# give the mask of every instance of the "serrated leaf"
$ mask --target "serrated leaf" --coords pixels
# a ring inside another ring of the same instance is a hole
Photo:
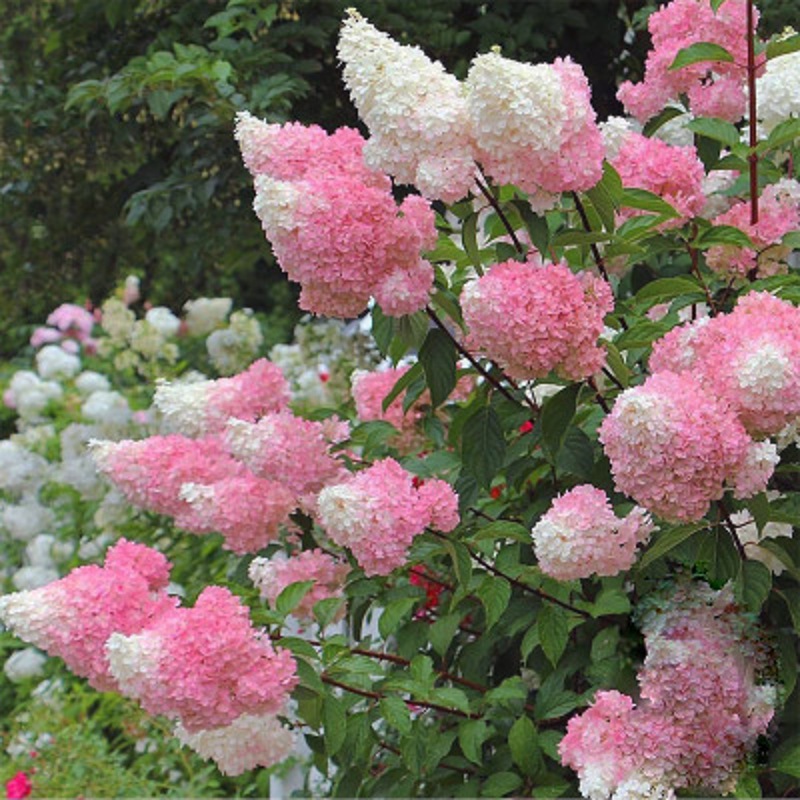
[[[537,629],[542,649],[551,664],[555,667],[565,649],[569,636],[569,630],[567,618],[563,610],[557,606],[546,604],[539,611],[537,617]]]
[[[733,62],[734,58],[730,52],[720,45],[712,42],[698,42],[678,51],[675,58],[669,68],[669,70],[676,70],[696,63],[707,62]]]
[[[693,132],[732,147],[740,143],[741,139],[741,135],[738,129],[731,123],[722,119],[711,117],[700,117],[692,120],[686,125],[687,129]]]
[[[593,617],[620,614],[626,614],[630,613],[631,607],[629,597],[620,589],[607,589],[602,590],[595,600],[590,610]]]
[[[698,531],[708,526],[706,523],[701,522],[667,527],[659,532],[639,560],[637,569],[644,569],[652,563],[677,547]]]
[[[677,210],[659,196],[646,190],[637,188],[626,188],[622,193],[619,204],[623,207],[652,212],[670,218],[679,216]]]
[[[628,367],[615,344],[611,342],[605,341],[604,343],[607,353],[606,362],[613,375],[617,379],[624,389],[629,387],[632,373],[629,367]]]
[[[790,118],[778,124],[770,133],[766,141],[760,142],[757,148],[758,152],[762,153],[769,150],[782,148],[786,145],[794,142],[800,135],[800,118]]]
[[[280,592],[275,601],[275,607],[278,612],[285,615],[291,613],[309,592],[316,581],[312,580],[293,583],[289,585]]]
[[[295,662],[296,670],[299,681],[299,686],[321,695],[325,695],[325,687],[320,677],[315,669],[302,657],[296,657]]]
[[[511,595],[511,585],[506,579],[499,576],[487,575],[481,583],[475,593],[485,609],[486,620],[485,625],[486,630],[490,629],[500,618],[508,605]]]
[[[502,797],[513,792],[521,786],[522,780],[520,776],[515,773],[503,771],[494,773],[481,785],[481,797]]]
[[[800,34],[797,33],[788,37],[775,40],[768,43],[766,47],[766,56],[768,60],[800,50]]]
[[[535,775],[542,766],[542,758],[539,746],[536,727],[529,717],[521,716],[514,723],[509,731],[508,740],[509,748],[514,762],[526,776]]]
[[[462,459],[465,471],[474,477],[482,487],[489,488],[493,479],[502,466],[505,456],[506,444],[500,419],[492,406],[484,406],[469,418],[463,427],[462,436]]]
[[[458,736],[459,744],[464,755],[468,760],[480,766],[483,762],[482,745],[491,734],[489,726],[482,720],[466,720],[459,725]]]
[[[428,628],[428,638],[436,653],[441,656],[445,655],[451,645],[463,616],[463,612],[458,612],[440,617]]]
[[[456,384],[456,349],[451,338],[443,331],[437,328],[429,329],[425,340],[419,352],[419,360],[423,367],[426,382],[430,392],[433,407],[435,408],[445,401]]]
[[[752,247],[753,243],[749,236],[743,231],[733,226],[725,225],[719,225],[703,230],[691,244],[696,249],[706,249],[713,246],[724,245],[731,245],[741,247]]]
[[[529,235],[534,248],[541,253],[546,253],[549,245],[550,232],[547,222],[545,218],[533,212],[529,203],[523,200],[513,200],[508,204],[514,207],[519,214],[524,223]]]
[[[703,538],[696,556],[698,564],[706,566],[709,582],[713,585],[720,585],[736,577],[741,563],[738,553],[727,530],[716,528]]]
[[[443,687],[435,689],[429,696],[432,701],[440,705],[455,709],[464,713],[469,713],[469,701],[464,691],[456,687]]]
[[[699,284],[693,278],[680,276],[679,277],[663,278],[657,279],[648,283],[635,294],[635,301],[646,305],[662,303],[685,295],[695,296],[701,291]]]
[[[616,337],[614,341],[615,346],[621,351],[631,349],[649,346],[652,342],[667,333],[670,328],[666,323],[647,319],[640,319],[635,323]]]
[[[580,384],[576,383],[561,390],[556,394],[546,400],[542,408],[541,419],[543,442],[552,457],[556,456],[561,446],[562,441],[567,429],[575,414],[577,399],[580,389]]]
[[[612,234],[615,229],[617,208],[613,196],[606,186],[605,187],[602,181],[594,187],[586,192],[588,198],[601,220],[606,231]]]
[[[381,712],[384,719],[401,733],[405,735],[410,733],[412,729],[412,723],[409,710],[405,701],[398,697],[390,695],[381,699],[380,704]]]
[[[323,715],[324,739],[327,753],[330,757],[336,754],[345,742],[347,730],[347,720],[345,712],[340,700],[328,693],[324,698],[323,709]]]
[[[645,125],[642,132],[644,136],[650,138],[660,128],[669,121],[686,113],[684,109],[677,108],[673,106],[668,106],[662,110],[659,114],[649,120]]]
[[[339,597],[332,598],[325,598],[315,603],[312,609],[314,616],[321,628],[325,628],[338,617],[346,599]]]
[[[530,530],[525,526],[518,523],[506,520],[495,520],[479,530],[471,539],[476,541],[506,539],[510,539],[521,542],[525,544],[530,544],[531,538]]]
[[[748,610],[754,613],[758,613],[769,594],[772,584],[772,576],[770,571],[764,564],[754,560],[747,560],[741,563],[739,574],[736,581],[735,590],[737,599],[745,605]]]
[[[416,597],[395,600],[387,604],[378,620],[378,626],[380,634],[385,638],[394,633],[395,633],[401,621],[407,616],[418,601]]]
[[[276,647],[285,648],[295,655],[299,655],[312,660],[317,660],[318,656],[317,652],[313,646],[304,639],[297,637],[283,637],[276,643]]]
[[[589,480],[594,468],[594,448],[591,440],[581,429],[570,425],[565,435],[556,460],[556,469],[559,474],[567,473],[583,480]]]
[[[410,367],[397,381],[390,392],[382,401],[382,408],[384,413],[394,400],[415,381],[424,375],[424,371],[422,365],[418,362]]]

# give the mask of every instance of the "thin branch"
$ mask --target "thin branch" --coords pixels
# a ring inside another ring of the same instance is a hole
[[[756,71],[755,56],[755,40],[754,7],[753,0],[747,0],[747,72],[749,115],[748,125],[750,153],[748,157],[749,169],[750,219],[751,225],[757,224],[759,220],[758,191],[758,156],[756,152],[756,147],[758,142],[757,133]]]
[[[725,528],[728,532],[739,555],[742,561],[747,560],[748,556],[736,530],[736,527],[732,520],[728,511],[725,507],[722,502],[718,502],[718,508],[719,512],[725,522]]]
[[[595,394],[595,400],[607,415],[611,410],[607,402],[601,393],[594,378],[590,376],[586,381]]]
[[[516,249],[521,256],[526,256],[527,250],[519,240],[513,227],[489,187],[478,178],[476,176],[476,182],[479,188],[497,214],[512,240]]]
[[[609,277],[603,256],[600,253],[596,243],[590,243],[590,248],[598,270],[605,281],[610,283]],[[571,193],[577,210],[584,228],[590,234],[592,230],[584,207],[577,192],[573,191]]]

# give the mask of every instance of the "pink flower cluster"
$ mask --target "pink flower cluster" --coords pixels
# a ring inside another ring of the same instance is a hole
[[[744,66],[747,62],[746,23],[746,0],[726,0],[715,13],[709,0],[674,0],[649,16],[648,24],[653,48],[647,56],[644,81],[635,85],[629,81],[622,84],[617,95],[629,113],[644,123],[668,104],[677,101],[682,94],[687,95],[692,112],[697,116],[718,117],[735,122],[744,115],[746,103]],[[724,47],[733,56],[733,62],[700,62],[675,70],[669,69],[679,51],[699,42],[710,42]]]
[[[590,101],[589,85],[581,67],[570,60],[558,58],[553,64],[525,64],[505,58],[494,51],[476,57],[473,61],[466,82],[468,108],[479,162],[497,182],[514,184],[535,196],[540,193],[555,193],[590,188],[602,178],[603,142]]]
[[[102,691],[117,689],[117,684],[110,671],[103,645],[113,632],[136,633],[175,608],[176,601],[164,593],[169,577],[169,564],[162,554],[145,546],[122,539],[107,553],[104,567],[93,565],[77,568],[65,577],[39,588],[0,597],[0,619],[21,638],[55,656],[61,657],[73,672],[88,679],[92,686]]]
[[[210,586],[203,589],[193,608],[178,608],[157,618],[145,629],[130,635],[120,632],[111,635],[106,645],[111,670],[123,693],[138,700],[146,711],[179,719],[186,730],[192,732],[226,726],[243,714],[273,714],[283,710],[287,698],[297,681],[293,658],[287,650],[275,651],[267,638],[252,628],[246,607],[224,587]]]
[[[790,248],[781,244],[782,237],[787,233],[800,227],[800,185],[795,181],[782,181],[765,187],[759,199],[759,222],[751,223],[751,207],[749,201],[738,201],[729,209],[716,217],[713,221],[715,225],[731,225],[745,232],[753,243],[753,247],[740,247],[733,245],[720,245],[709,248],[706,254],[706,262],[710,269],[726,277],[742,278],[752,275],[758,278],[764,278],[786,272],[787,268],[786,259],[790,252]]]
[[[632,130],[626,135],[616,156],[610,162],[618,172],[625,187],[644,189],[658,195],[677,210],[680,218],[669,221],[666,225],[674,226],[702,213],[706,200],[703,183],[705,175],[704,168],[693,146],[673,146],[659,139],[646,137]],[[642,213],[626,210],[622,218]]]
[[[593,575],[611,576],[629,568],[635,560],[637,546],[646,543],[653,528],[649,515],[638,505],[623,519],[616,516],[604,492],[590,485],[580,485],[554,500],[551,507],[532,529],[535,552],[542,572],[559,580],[575,580]]]
[[[653,598],[642,624],[647,654],[639,679],[641,701],[635,707],[631,698],[616,691],[599,691],[591,709],[570,720],[559,750],[563,763],[578,772],[581,794],[594,800],[612,797],[668,797],[673,789],[688,788],[726,794],[732,791],[747,755],[772,718],[776,699],[775,685],[757,683],[755,677],[765,668],[756,640],[734,604],[730,586],[716,592],[703,584],[684,583],[670,596]]]
[[[671,331],[654,345],[650,361],[650,370],[690,374],[704,390],[726,406],[753,437],[773,436],[800,416],[800,309],[766,292],[753,292],[743,296],[731,313],[687,323]]]
[[[253,422],[265,414],[287,409],[291,398],[289,385],[280,368],[266,359],[258,359],[246,371],[231,377],[187,383],[160,382],[155,393],[154,404],[159,410],[172,430],[190,436],[202,436],[222,433],[228,419],[235,418]]]
[[[97,343],[91,336],[95,321],[94,315],[85,308],[74,304],[62,304],[49,315],[46,322],[48,327],[40,327],[35,330],[30,339],[31,346],[37,348],[45,344],[60,343],[62,348],[71,353],[77,353],[82,345],[89,353],[94,352]]]
[[[457,495],[445,481],[433,479],[416,486],[412,475],[393,459],[387,458],[356,474],[343,483],[326,487],[318,497],[319,521],[332,540],[341,546],[349,548],[367,575],[385,575],[405,563],[406,553],[414,537],[430,526],[445,532],[451,531],[459,522]]]
[[[672,521],[691,521],[699,519],[706,513],[711,502],[722,496],[726,482],[733,483],[737,496],[748,496],[764,489],[771,470],[747,433],[739,420],[721,399],[705,391],[699,382],[688,372],[661,371],[651,375],[642,385],[625,390],[599,428],[599,438],[610,461],[616,487],[653,513]]]
[[[287,587],[294,583],[308,581],[313,581],[313,585],[292,613],[300,618],[313,619],[313,608],[316,603],[324,599],[341,596],[345,578],[349,570],[348,565],[317,549],[300,552],[287,558],[254,558],[249,567],[248,574],[262,597],[273,606],[278,596]]]
[[[26,772],[20,771],[5,783],[5,794],[6,800],[23,800],[30,795],[33,789],[33,785]]]
[[[607,283],[588,272],[573,274],[565,262],[545,263],[535,253],[525,264],[512,260],[494,266],[482,277],[465,287],[462,297],[462,307],[471,345],[501,365],[511,377],[524,380],[544,377],[551,371],[566,379],[581,380],[602,368],[606,356],[596,342],[603,330],[603,317],[613,309],[613,297]]]
[[[419,254],[436,243],[435,216],[427,201],[418,196],[408,196],[398,208],[392,196],[388,177],[368,170],[361,161],[364,140],[356,131],[343,129],[329,136],[316,126],[306,130],[297,125],[268,125],[245,113],[238,116],[236,133],[246,164],[255,178],[256,197],[253,205],[280,264],[291,280],[301,283],[300,307],[314,313],[340,317],[354,317],[364,310],[373,295],[387,314],[401,317],[425,306],[433,280],[433,268]]]

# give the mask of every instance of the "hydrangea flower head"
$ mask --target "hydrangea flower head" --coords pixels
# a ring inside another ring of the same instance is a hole
[[[743,466],[752,441],[737,418],[722,401],[705,391],[690,374],[664,371],[650,376],[642,385],[625,390],[618,398],[612,410],[600,427],[599,438],[609,459],[616,487],[650,511],[670,521],[692,521],[702,518],[712,501],[722,496],[726,482],[732,479]]]
[[[397,182],[415,185],[425,198],[454,202],[468,193],[474,182],[475,163],[466,102],[458,80],[446,72],[440,62],[432,62],[419,48],[397,44],[389,35],[378,30],[354,10],[350,10],[341,30],[337,53],[344,65],[343,76],[351,98],[371,135],[364,148],[365,163],[372,168],[392,175]]]
[[[462,295],[463,312],[472,345],[504,367],[511,377],[524,380],[545,377],[551,370],[569,380],[580,380],[599,370],[605,361],[604,351],[596,345],[603,330],[603,317],[613,309],[612,291],[605,282],[588,272],[573,274],[565,262],[545,263],[535,253],[525,264],[512,260],[494,266],[483,276],[467,286]]]
[[[534,547],[540,567],[545,574],[560,580],[570,580],[587,577],[593,574],[609,577],[629,568],[635,560],[637,546],[646,542],[653,528],[649,515],[641,508],[635,507],[625,519],[616,517],[604,492],[590,485],[580,485],[554,500],[552,506],[532,529]]]
[[[474,58],[466,80],[468,108],[478,152],[478,160],[489,175],[498,183],[512,183],[534,196],[590,188],[602,178],[603,142],[590,101],[590,90],[582,69],[569,59],[558,59],[552,64],[528,64],[506,59],[494,51]]]
[[[146,629],[132,635],[114,634],[107,640],[106,649],[112,672],[122,692],[138,700],[149,713],[177,718],[189,733],[230,725],[243,714],[273,714],[282,711],[290,693],[297,681],[294,661],[288,650],[273,650],[268,638],[259,634],[251,625],[246,607],[224,587],[210,586],[203,589],[193,608],[177,608],[153,621]]]
[[[169,578],[169,564],[162,554],[143,545],[121,539],[107,553],[105,566],[90,565],[77,568],[63,578],[40,588],[0,597],[0,619],[20,637],[53,655],[61,657],[73,672],[88,679],[92,686],[102,691],[117,689],[117,684],[110,672],[103,645],[115,631],[126,635],[137,633],[174,609],[175,601],[164,592]]]
[[[419,488],[415,487],[412,476],[393,459],[387,458],[358,473],[343,483],[326,487],[320,494],[318,500],[319,520],[331,539],[341,546],[349,548],[367,575],[386,575],[405,562],[406,553],[414,537],[429,526],[448,532],[459,523],[457,496],[446,482],[439,480],[428,480]]]

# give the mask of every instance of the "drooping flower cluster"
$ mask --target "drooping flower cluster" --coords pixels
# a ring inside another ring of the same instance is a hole
[[[627,80],[620,88],[617,96],[628,112],[644,123],[671,102],[677,102],[682,94],[687,95],[692,112],[698,116],[717,117],[735,122],[743,116],[746,104],[744,66],[747,62],[746,19],[747,0],[725,0],[715,13],[709,0],[674,0],[649,16],[648,29],[653,43],[647,57],[644,80],[636,85]],[[732,61],[699,62],[674,70],[669,69],[679,51],[701,42],[709,42],[725,48],[732,55]]]
[[[742,297],[731,313],[688,323],[674,329],[654,344],[650,365],[652,372],[667,371],[691,374],[708,394],[712,394],[732,411],[747,431],[754,437],[773,436],[800,416],[800,309],[766,292],[753,292]]]
[[[120,632],[127,635],[137,633],[174,609],[176,601],[165,593],[169,577],[169,564],[163,555],[147,547],[122,539],[107,553],[104,567],[93,565],[77,568],[65,577],[40,588],[0,597],[0,620],[20,637],[53,655],[61,657],[73,672],[88,679],[91,685],[102,691],[117,689],[117,683],[111,672],[103,646],[113,632]]]
[[[635,507],[624,519],[616,516],[604,492],[588,484],[578,486],[554,500],[551,507],[532,529],[534,548],[540,568],[545,574],[560,580],[573,580],[596,574],[600,576],[611,576],[631,567],[635,559],[637,546],[646,543],[653,528],[649,515],[641,507]]]
[[[222,433],[228,419],[235,418],[253,422],[265,414],[287,409],[290,397],[288,384],[279,367],[265,359],[258,359],[244,372],[229,378],[174,383],[159,382],[154,399],[154,404],[162,414],[169,428],[184,435],[194,437]]]
[[[457,496],[446,482],[437,479],[425,481],[421,486],[414,486],[413,476],[391,458],[387,458],[358,473],[342,483],[326,487],[319,495],[318,504],[320,523],[333,541],[342,546],[349,548],[367,575],[386,575],[404,563],[407,551],[414,537],[429,526],[445,532],[451,531],[459,522]]]
[[[315,313],[339,317],[358,316],[373,295],[387,314],[398,316],[414,312],[425,306],[433,279],[432,267],[419,253],[434,246],[436,239],[433,211],[423,197],[408,196],[398,208],[392,196],[387,176],[371,171],[361,162],[364,140],[354,129],[341,129],[329,136],[318,127],[268,125],[245,113],[238,115],[236,133],[245,162],[255,179],[256,197],[253,205],[280,264],[291,280],[301,283],[300,307]]]
[[[764,489],[773,468],[764,466],[762,454],[733,412],[720,399],[704,390],[691,374],[661,371],[649,377],[642,385],[628,389],[620,394],[612,410],[599,428],[599,437],[610,463],[616,487],[650,511],[668,520],[692,521],[703,517],[712,501],[722,497],[726,482],[733,483],[737,496],[748,496]]]
[[[775,685],[755,682],[765,666],[762,649],[741,612],[735,606],[731,586],[716,591],[703,584],[682,583],[671,594],[652,598],[641,622],[648,656],[638,677],[641,699],[636,707],[630,697],[615,691],[599,691],[591,708],[568,722],[567,734],[558,746],[563,763],[578,772],[581,793],[592,800],[621,799],[632,797],[673,797],[673,789],[686,788],[725,793],[732,792],[745,759],[772,718],[776,699]]]
[[[502,365],[511,377],[524,380],[545,377],[551,370],[566,379],[580,380],[599,370],[605,361],[604,351],[596,345],[603,330],[603,317],[613,309],[613,297],[607,283],[588,272],[573,274],[565,262],[545,263],[535,253],[524,265],[514,260],[495,265],[482,277],[466,286],[462,294],[462,308],[472,345]]]
[[[273,605],[278,596],[286,587],[294,583],[313,580],[313,586],[292,612],[295,616],[313,620],[313,608],[316,603],[324,599],[341,596],[345,578],[349,570],[349,566],[319,549],[314,549],[300,552],[289,557],[255,558],[248,567],[248,575],[263,598]]]
[[[282,711],[287,697],[297,681],[292,656],[287,650],[274,651],[267,637],[258,634],[252,627],[246,607],[224,587],[210,586],[205,588],[192,608],[178,608],[156,619],[144,629],[132,634],[117,632],[109,637],[106,646],[111,671],[123,693],[138,700],[146,711],[179,719],[184,728],[190,733],[227,726],[243,714],[273,714]]]
[[[467,105],[458,80],[446,72],[440,62],[432,62],[418,47],[402,46],[351,9],[341,29],[337,53],[344,65],[343,77],[352,101],[370,132],[370,137],[364,148],[364,160],[372,168],[390,174],[399,183],[414,184],[426,198],[453,202],[466,195],[473,185],[475,172],[474,151],[467,111]]]
[[[741,247],[734,245],[719,245],[709,248],[706,255],[706,262],[710,269],[726,277],[742,278],[751,275],[758,278],[764,278],[787,272],[786,260],[792,250],[780,243],[785,234],[800,227],[800,183],[794,180],[783,180],[766,187],[759,198],[758,222],[751,223],[751,202],[739,200],[713,220],[714,225],[731,225],[745,232],[753,243],[753,247]]]
[[[659,139],[646,137],[632,130],[626,134],[618,151],[611,163],[619,173],[624,187],[644,189],[658,195],[675,208],[680,216],[677,220],[670,220],[669,225],[677,225],[702,213],[706,201],[703,189],[704,169],[694,146],[673,146]]]

